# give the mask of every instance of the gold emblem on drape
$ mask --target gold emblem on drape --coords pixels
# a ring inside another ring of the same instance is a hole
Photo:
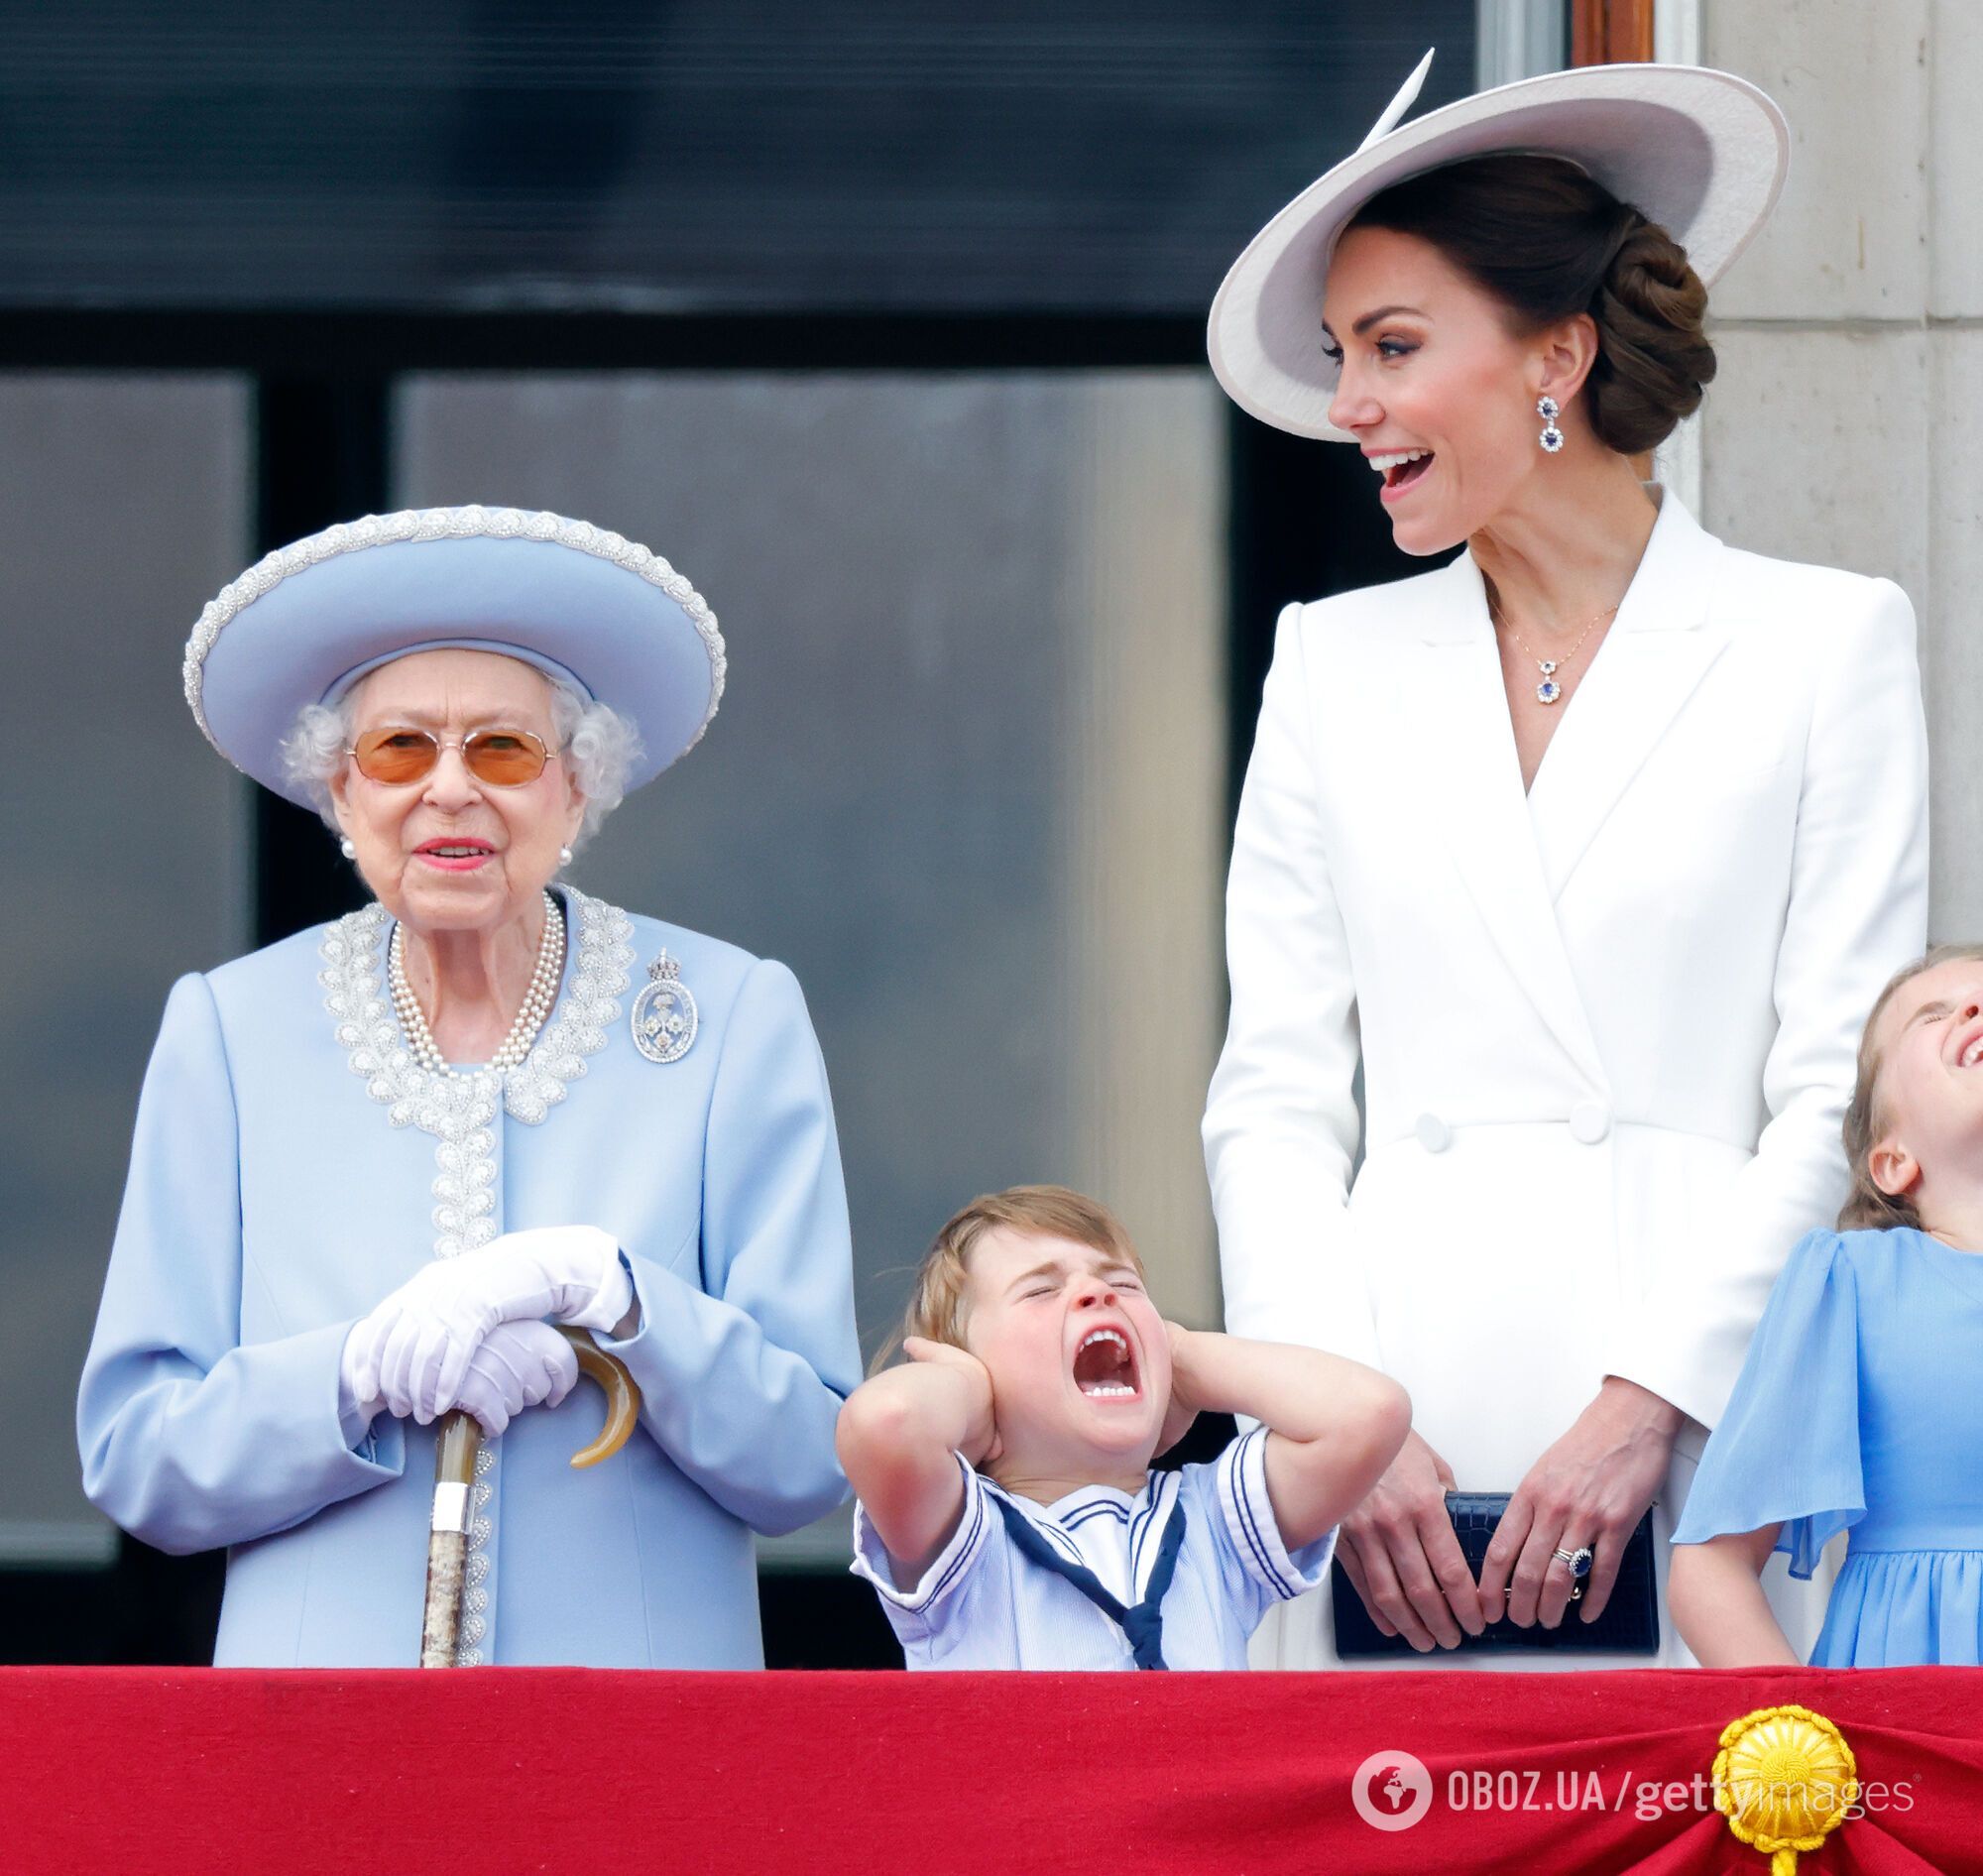
[[[1772,1857],[1772,1876],[1795,1876],[1799,1853],[1818,1851],[1828,1833],[1838,1827],[1860,1795],[1854,1756],[1836,1725],[1802,1705],[1786,1704],[1754,1710],[1724,1727],[1713,1766],[1715,1804],[1738,1838]]]

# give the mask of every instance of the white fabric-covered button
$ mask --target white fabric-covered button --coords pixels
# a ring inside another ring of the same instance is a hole
[[[1427,1152],[1436,1153],[1445,1151],[1451,1143],[1452,1137],[1451,1130],[1441,1117],[1431,1112],[1419,1115],[1415,1129],[1418,1140]]]
[[[1597,1102],[1584,1102],[1574,1107],[1569,1117],[1570,1130],[1576,1140],[1585,1144],[1595,1144],[1607,1137],[1612,1121],[1612,1116],[1607,1107]]]

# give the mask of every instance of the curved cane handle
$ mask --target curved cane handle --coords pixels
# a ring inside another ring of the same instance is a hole
[[[587,1468],[615,1455],[627,1442],[635,1429],[642,1400],[640,1388],[623,1362],[600,1348],[587,1332],[560,1325],[558,1331],[573,1348],[581,1371],[600,1385],[607,1396],[607,1420],[598,1437],[571,1460],[572,1466]]]

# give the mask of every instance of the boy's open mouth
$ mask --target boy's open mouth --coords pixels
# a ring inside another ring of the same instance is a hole
[[[1085,1396],[1095,1399],[1134,1399],[1139,1392],[1133,1352],[1125,1336],[1113,1328],[1102,1327],[1089,1332],[1077,1347],[1073,1367],[1074,1381]]]

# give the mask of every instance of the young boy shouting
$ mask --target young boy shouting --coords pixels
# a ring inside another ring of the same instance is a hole
[[[1337,1523],[1377,1481],[1406,1438],[1410,1403],[1395,1382],[1360,1364],[1306,1348],[1184,1330],[1162,1318],[1148,1296],[1140,1257],[1108,1210],[1063,1187],[1019,1187],[973,1202],[945,1226],[918,1271],[903,1329],[907,1363],[876,1374],[849,1397],[838,1422],[838,1452],[857,1493],[854,1572],[874,1583],[912,1669],[1244,1669],[1247,1639],[1270,1604],[1316,1585],[1328,1565]],[[1211,1464],[1152,1474],[1151,1459],[1180,1438],[1200,1411],[1225,1411],[1259,1421]]]

